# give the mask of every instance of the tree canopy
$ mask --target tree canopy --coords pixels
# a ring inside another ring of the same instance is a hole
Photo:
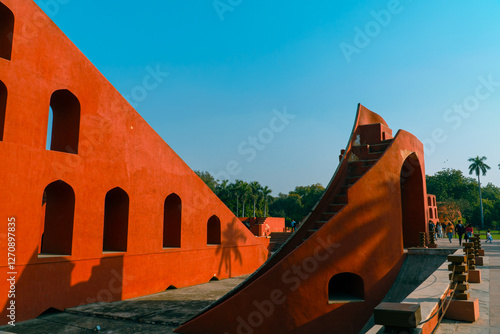
[[[481,226],[481,217],[479,195],[479,187],[478,180],[474,178],[465,176],[460,170],[449,168],[436,172],[433,176],[426,175],[427,187],[427,193],[436,195],[437,202],[447,202],[452,203],[459,208],[465,221],[475,226]],[[487,228],[496,228],[500,227],[500,189],[491,183],[486,184],[488,185],[480,187],[483,194],[484,223]],[[480,167],[479,172],[483,172]]]
[[[194,171],[207,185],[233,212],[236,216],[241,217],[249,216],[260,217],[272,216],[277,217],[284,217],[288,226],[292,220],[299,221],[306,217],[324,193],[325,189],[320,183],[307,186],[298,186],[287,194],[280,193],[276,198],[271,195],[272,191],[268,186],[262,186],[258,181],[247,182],[240,180],[236,180],[231,183],[227,180],[216,180],[209,172],[203,171]]]

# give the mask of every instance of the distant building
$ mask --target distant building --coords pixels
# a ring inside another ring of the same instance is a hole
[[[428,220],[434,222],[434,224],[436,224],[440,221],[438,217],[438,210],[436,200],[436,196],[428,193],[427,197],[428,215]]]

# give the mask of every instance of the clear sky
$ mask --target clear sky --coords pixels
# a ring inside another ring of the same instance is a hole
[[[339,151],[347,144],[358,102],[380,114],[394,131],[404,129],[416,135],[425,145],[426,174],[433,174],[443,168],[458,168],[468,175],[467,158],[485,155],[492,169],[483,180],[500,186],[500,151],[500,0],[466,1],[449,0],[435,1],[333,1],[329,0],[273,2],[260,0],[151,0],[142,2],[125,0],[34,0],[76,45],[192,169],[209,171],[213,174],[248,181],[256,180],[277,192],[287,193],[296,186],[317,183],[327,185],[338,164]],[[155,84],[144,85],[144,79],[151,72],[160,73]]]

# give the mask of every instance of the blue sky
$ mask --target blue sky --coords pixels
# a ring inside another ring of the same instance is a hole
[[[432,174],[444,168],[458,168],[468,175],[467,158],[485,154],[492,169],[483,180],[500,186],[499,120],[500,116],[500,0],[468,1],[445,0],[437,2],[404,0],[347,2],[322,0],[313,2],[291,1],[286,4],[259,0],[180,0],[122,1],[35,0],[62,30],[192,169],[209,171],[213,174],[248,181],[256,180],[277,192],[287,193],[296,186],[317,183],[327,185],[338,164],[338,154],[348,141],[358,102],[380,114],[394,131],[404,129],[414,134],[425,144],[426,174]],[[164,75],[154,88],[145,89],[143,81],[150,71],[160,71]]]

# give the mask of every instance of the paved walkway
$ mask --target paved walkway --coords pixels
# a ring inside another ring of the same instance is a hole
[[[481,270],[482,282],[479,284],[471,284],[471,298],[479,298],[480,312],[480,319],[474,323],[470,323],[460,322],[444,319],[435,334],[500,334],[500,240],[494,240],[492,244],[485,244],[482,238],[482,246],[485,250],[484,266],[477,267]],[[463,248],[458,245],[458,239],[453,239],[451,245],[447,239],[438,239],[438,247]]]
[[[15,327],[9,326],[0,327],[0,334],[4,331],[8,333],[39,334],[52,334],[61,333],[80,334],[94,332],[96,328],[100,327],[99,333],[114,334],[134,334],[138,333],[169,334],[181,324],[215,301],[219,299],[247,278],[249,275],[173,290],[169,290],[156,294],[110,303],[97,303],[66,309],[65,312],[46,315],[41,316],[35,319],[19,323]]]

